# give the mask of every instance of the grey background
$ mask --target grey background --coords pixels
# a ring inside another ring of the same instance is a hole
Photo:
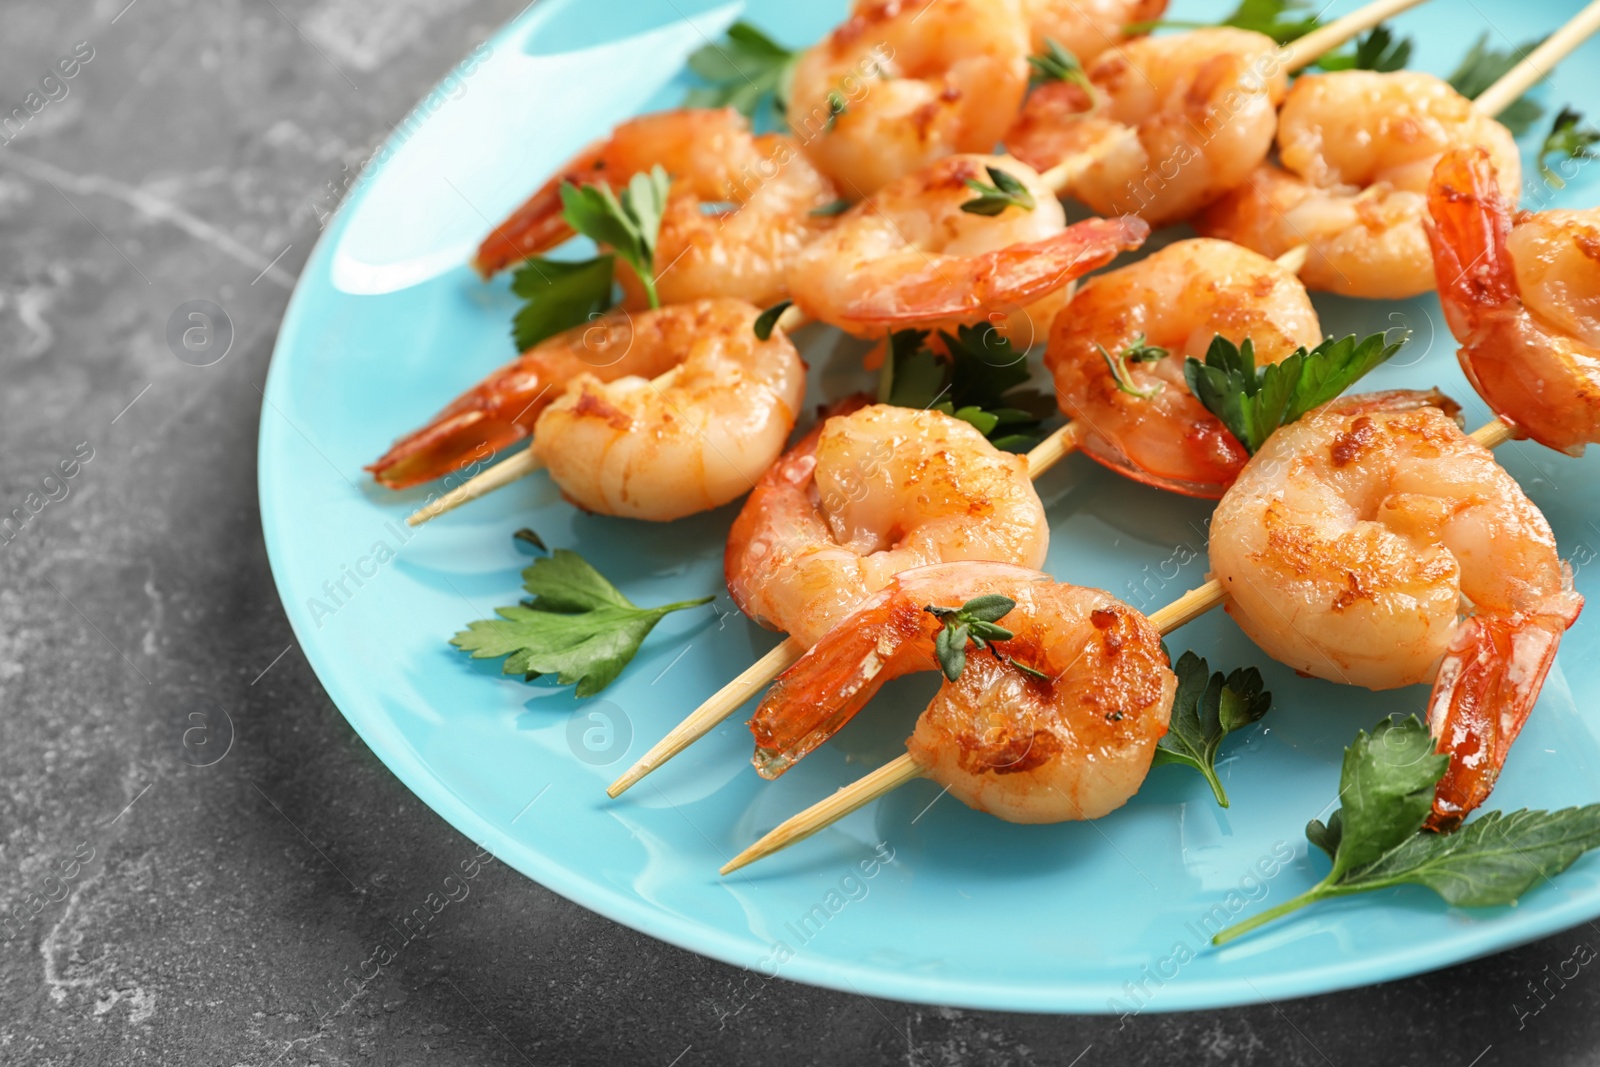
[[[1487,960],[1381,987],[1239,1010],[1116,1020],[995,1014],[913,1006],[762,980],[615,926],[494,863],[356,998],[335,1012],[336,984],[358,971],[374,946],[475,850],[397,782],[346,726],[293,644],[261,547],[254,473],[259,391],[292,282],[318,234],[316,210],[433,81],[521,5],[506,0],[108,0],[0,5],[0,112],[10,112],[76,42],[88,41],[95,56],[0,154],[1,513],[20,505],[83,441],[95,455],[0,555],[0,905],[36,913],[0,943],[0,1062],[26,1064],[443,1064],[952,1063],[1571,1064],[1600,1062],[1600,979],[1592,965],[1536,1001],[1530,988],[1600,933],[1586,926]],[[165,341],[170,312],[192,298],[216,301],[236,327],[231,352],[202,369],[176,360]]]

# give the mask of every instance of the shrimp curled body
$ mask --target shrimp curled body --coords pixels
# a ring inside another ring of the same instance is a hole
[[[1302,346],[1313,347],[1322,340],[1319,321],[1303,286],[1290,270],[1250,250],[1222,241],[1195,239],[1175,243],[1138,262],[1090,279],[1055,318],[1045,356],[1062,410],[1083,426],[1078,443],[1090,456],[1139,481],[1195,496],[1219,498],[1249,457],[1223,425],[1192,396],[1184,380],[1185,357],[1201,358],[1219,333],[1237,344],[1249,337],[1259,365],[1281,361]],[[1146,363],[1124,358],[1141,340],[1167,353]],[[1120,382],[1106,359],[1120,360],[1125,380]]]
[[[1451,328],[1461,344],[1458,355],[1465,373],[1496,414],[1521,434],[1568,454],[1581,455],[1586,444],[1600,441],[1600,209],[1514,214],[1502,194],[1489,157],[1480,150],[1458,150],[1441,159],[1430,189],[1431,239],[1442,304]]]
[[[1274,432],[1219,504],[1211,525],[1211,565],[1229,596],[1228,611],[1252,639],[1273,657],[1303,673],[1378,690],[1434,681],[1429,723],[1442,749],[1454,757],[1437,795],[1435,825],[1456,822],[1487,796],[1512,741],[1526,719],[1563,635],[1582,607],[1545,518],[1485,448],[1463,434],[1437,394],[1392,393],[1344,398]]]
[[[1015,636],[983,652],[971,648],[958,681],[946,681],[920,717],[906,747],[925,773],[971,807],[1023,824],[1098,818],[1119,807],[1136,792],[1148,771],[1157,741],[1166,733],[1176,684],[1156,629],[1143,615],[1104,592],[1055,582],[1044,573],[1008,564],[968,562],[928,566],[901,573],[844,619],[778,680],[750,723],[757,742],[756,766],[765,777],[775,777],[844,725],[890,678],[938,667],[933,643],[940,625],[925,605],[958,605],[983,594],[1001,594],[1017,602],[1000,623]]]
[[[1048,527],[1042,504],[1028,476],[1026,458],[999,451],[970,424],[938,412],[876,405],[829,418],[766,472],[735,521],[726,547],[725,568],[729,591],[742,610],[760,624],[789,633],[809,648],[867,595],[885,586],[898,571],[933,563],[960,560],[1000,560],[1034,568],[1043,564],[1048,548]]]
[[[762,342],[752,330],[760,309],[736,300],[719,299],[674,306],[634,316],[633,345],[657,349],[674,364],[652,379],[635,374],[606,381],[595,375],[581,375],[539,417],[532,446],[565,497],[581,508],[603,514],[662,521],[720,506],[747,492],[783,449],[804,396],[805,367],[791,341],[778,329]]]
[[[1509,188],[1520,185],[1520,158],[1510,133],[1442,80],[1419,72],[1344,71],[1300,78],[1289,92],[1279,116],[1277,139],[1281,166],[1264,165],[1195,221],[1204,235],[1232,240],[1272,257],[1306,245],[1312,252],[1301,276],[1309,287],[1361,298],[1399,299],[1434,289],[1433,262],[1424,228],[1429,180],[1441,155],[1454,147],[1484,147]]]

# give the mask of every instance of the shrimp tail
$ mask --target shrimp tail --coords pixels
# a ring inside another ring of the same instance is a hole
[[[473,269],[486,281],[495,274],[559,245],[574,235],[574,231],[564,218],[560,189],[567,181],[577,185],[597,183],[605,174],[603,151],[608,141],[602,140],[592,145],[567,165],[562,172],[549,180],[483,239],[471,262]]]
[[[1441,299],[1453,332],[1465,340],[1478,330],[1480,313],[1514,304],[1520,297],[1507,242],[1513,223],[1510,206],[1502,195],[1488,153],[1482,148],[1457,149],[1445,155],[1436,166],[1429,189],[1429,219],[1427,227],[1434,258]]]
[[[1446,833],[1454,828],[1491,793],[1511,746],[1529,716],[1547,674],[1555,660],[1561,638],[1582,610],[1583,598],[1570,590],[1570,572],[1567,591],[1553,596],[1539,610],[1508,616],[1478,615],[1464,621],[1442,661],[1429,705],[1429,725],[1440,752],[1452,758],[1437,788],[1428,828]]]
[[[883,294],[845,307],[843,318],[865,324],[892,324],[900,321],[980,316],[987,310],[1007,305],[1024,306],[1109,262],[1121,252],[1139,249],[1151,232],[1147,222],[1131,215],[1108,219],[1094,218],[1080,221],[1043,240],[1017,244],[975,257],[975,269],[952,279],[934,267]]]
[[[917,643],[931,644],[923,631],[931,617],[899,594],[898,583],[892,583],[857,608],[780,677],[763,698],[750,724],[756,747],[752,762],[761,776],[770,780],[778,777],[849,722],[887,681],[917,666],[898,653]]]
[[[525,357],[507,365],[453,401],[428,424],[398,440],[381,459],[365,467],[381,485],[396,491],[437,479],[490,456],[530,435],[541,412],[560,392]]]

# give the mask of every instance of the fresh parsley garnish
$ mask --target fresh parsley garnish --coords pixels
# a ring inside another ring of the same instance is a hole
[[[1543,143],[1538,156],[1540,173],[1553,188],[1562,189],[1566,182],[1549,166],[1548,158],[1556,154],[1562,160],[1588,160],[1597,158],[1592,146],[1600,142],[1600,132],[1590,126],[1583,125],[1583,115],[1570,107],[1564,106],[1556,117]]]
[[[1168,349],[1148,344],[1144,335],[1140,333],[1131,344],[1114,356],[1101,345],[1096,346],[1106,363],[1120,391],[1143,399],[1150,399],[1161,393],[1162,385],[1158,383],[1148,389],[1139,389],[1133,383],[1127,368],[1127,362],[1152,362],[1170,355]]]
[[[753,331],[756,337],[763,342],[769,339],[773,330],[783,314],[792,304],[792,300],[783,300],[762,312],[755,320],[753,324]]]
[[[1353,335],[1338,339],[1327,339],[1309,351],[1302,347],[1281,362],[1256,368],[1252,341],[1248,337],[1237,345],[1218,334],[1213,340],[1204,362],[1189,356],[1185,364],[1185,379],[1192,393],[1211,411],[1251,454],[1257,452],[1273,430],[1338,397],[1356,381],[1396,353],[1409,338],[1409,332],[1397,342],[1390,343],[1382,333],[1359,340]]]
[[[1052,81],[1064,81],[1076,83],[1086,90],[1093,89],[1078,58],[1053,38],[1045,38],[1045,52],[1028,57],[1028,62],[1034,69],[1029,84],[1034,87]]]
[[[645,289],[651,308],[660,307],[656,290],[654,259],[655,247],[670,185],[668,174],[658,164],[649,171],[634,174],[619,197],[606,183],[578,186],[564,182],[560,190],[566,221],[579,233],[612,248],[617,256],[633,267]]]
[[[923,610],[938,617],[941,625],[935,639],[935,652],[946,679],[953,682],[958,680],[966,665],[966,647],[969,641],[980,650],[986,649],[990,641],[1010,640],[1014,633],[996,624],[1017,605],[1014,600],[999,594],[988,594],[971,599],[958,608],[928,605]],[[1030,669],[1031,673],[1043,677],[1042,673]]]
[[[1017,352],[1009,340],[990,324],[960,325],[954,335],[941,331],[940,339],[950,357],[945,359],[926,347],[927,331],[905,330],[891,333],[879,384],[878,401],[898,406],[937,410],[972,424],[1000,450],[1021,452],[1038,443],[1040,424],[1054,409],[1054,399],[1034,388],[1019,388],[1032,377],[1024,353]]]
[[[1218,751],[1225,736],[1261,719],[1271,707],[1271,699],[1257,668],[1237,669],[1225,676],[1222,672],[1209,673],[1207,661],[1192,652],[1185,652],[1173,668],[1179,680],[1168,730],[1158,743],[1152,766],[1170,763],[1188,765],[1203,774],[1221,808],[1229,808],[1229,802],[1215,768]]]
[[[1381,23],[1358,38],[1353,52],[1335,52],[1321,57],[1316,65],[1325,71],[1364,70],[1385,73],[1401,70],[1407,66],[1413,50],[1413,41],[1409,38],[1397,38],[1386,23]]]
[[[550,337],[581,324],[611,308],[613,293],[614,255],[607,253],[588,260],[572,262],[533,256],[512,275],[511,291],[526,302],[513,319],[512,336],[518,351],[524,352]]]
[[[496,608],[497,619],[473,621],[450,642],[476,659],[504,657],[503,674],[522,674],[526,680],[554,672],[562,685],[576,684],[576,696],[589,697],[607,687],[633,658],[644,639],[661,619],[672,612],[710,603],[712,596],[650,608],[638,608],[576,552],[558,548],[550,557],[538,560],[523,571],[523,585],[533,598],[514,606]]]
[[[852,202],[844,199],[837,199],[829,203],[810,210],[807,214],[813,217],[833,217],[841,214],[852,206]]]
[[[1341,808],[1325,823],[1314,819],[1306,826],[1306,838],[1331,857],[1331,871],[1313,889],[1217,934],[1212,942],[1221,945],[1284,915],[1321,900],[1405,884],[1427,886],[1453,906],[1479,907],[1511,904],[1534,884],[1564,870],[1585,852],[1600,845],[1600,804],[1554,811],[1487,812],[1452,834],[1437,834],[1421,829],[1432,808],[1435,786],[1451,758],[1435,751],[1435,743],[1422,723],[1412,716],[1403,722],[1382,721],[1370,736],[1361,731],[1345,752],[1340,783]]]
[[[690,107],[733,107],[754,120],[765,102],[781,115],[787,107],[789,80],[800,51],[786,48],[753,25],[741,20],[730,26],[723,41],[705,45],[690,55],[688,65],[695,74],[710,84],[689,90],[684,103]]]
[[[843,93],[835,89],[829,91],[825,99],[828,107],[828,115],[822,127],[823,132],[830,132],[834,129],[837,119],[848,112],[847,101]]]
[[[1529,53],[1542,43],[1543,38],[1530,41],[1506,51],[1490,48],[1488,44],[1490,35],[1485,31],[1446,80],[1465,98],[1474,99],[1498,81]],[[1541,105],[1524,94],[1506,108],[1496,118],[1515,136],[1522,136],[1545,112]]]
[[[1264,34],[1280,45],[1287,44],[1317,29],[1320,23],[1307,0],[1241,0],[1240,4],[1230,15],[1216,23],[1160,19],[1128,25],[1123,30],[1128,33],[1147,33],[1160,28],[1200,29],[1215,26],[1232,27]]]
[[[993,184],[987,185],[974,179],[965,179],[965,185],[979,194],[977,198],[961,203],[960,208],[963,212],[984,216],[998,216],[1009,208],[1014,207],[1031,212],[1037,205],[1032,194],[1022,182],[1004,170],[990,166],[985,168]]]

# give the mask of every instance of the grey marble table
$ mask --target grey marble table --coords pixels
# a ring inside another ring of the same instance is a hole
[[[338,991],[382,938],[474,848],[401,786],[351,732],[294,646],[262,550],[254,472],[260,389],[288,294],[340,183],[427,86],[520,6],[511,0],[103,0],[0,5],[0,115],[23,109],[0,139],[0,514],[23,506],[29,521],[0,531],[0,902],[12,919],[0,931],[0,1064],[450,1064],[951,1063],[1555,1064],[1600,1063],[1600,977],[1563,963],[1600,945],[1600,931],[1585,926],[1499,956],[1381,987],[1237,1010],[1115,1019],[1008,1015],[897,1004],[774,981],[746,990],[747,974],[619,928],[488,860],[470,893],[342,1007]],[[226,359],[202,368],[175,359],[166,332],[174,308],[199,298],[225,307],[236,334]],[[215,764],[195,756],[232,744]]]

